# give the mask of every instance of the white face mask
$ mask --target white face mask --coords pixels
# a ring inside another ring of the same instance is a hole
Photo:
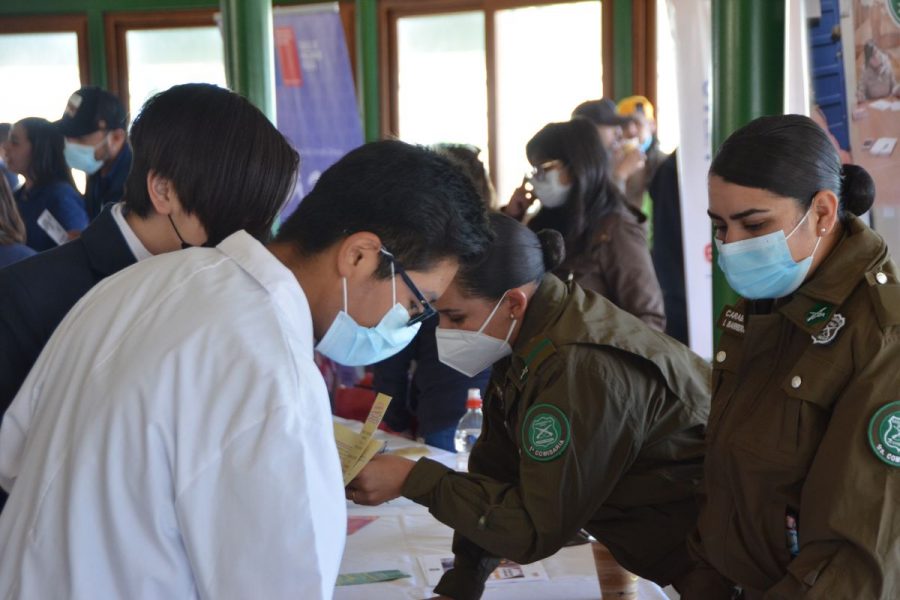
[[[506,337],[502,340],[483,333],[486,327],[498,310],[504,299],[504,295],[497,304],[478,331],[471,331],[455,329],[445,329],[438,327],[436,331],[436,338],[439,360],[446,365],[469,377],[474,377],[501,359],[512,354],[512,349],[508,342],[515,327],[517,321],[513,319]]]
[[[534,189],[535,194],[543,206],[549,208],[556,208],[562,206],[566,202],[572,185],[564,185],[560,183],[559,169],[557,168],[545,172],[542,179],[531,178],[531,183]]]

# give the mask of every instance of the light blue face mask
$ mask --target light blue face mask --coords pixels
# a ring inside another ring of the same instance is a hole
[[[408,309],[396,301],[396,281],[393,262],[391,262],[391,276],[393,295],[393,306],[375,327],[362,327],[348,313],[347,279],[343,277],[343,310],[338,313],[328,330],[316,347],[317,351],[339,364],[347,366],[367,366],[389,358],[407,346],[413,339],[421,326],[421,322],[409,326],[410,317]]]
[[[651,135],[640,144],[640,149],[642,153],[646,154],[652,145],[653,143],[653,136]]]
[[[805,279],[809,271],[816,251],[822,238],[818,237],[811,255],[799,262],[795,262],[791,254],[787,239],[793,235],[810,214],[808,210],[806,214],[788,236],[781,230],[762,236],[725,244],[719,240],[715,240],[718,251],[718,265],[724,273],[729,284],[738,294],[747,299],[772,299],[784,297],[798,289]]]
[[[64,156],[67,163],[71,168],[81,170],[90,175],[95,174],[103,166],[103,161],[95,158],[95,150],[96,146],[90,146],[71,142],[66,139],[64,149]]]

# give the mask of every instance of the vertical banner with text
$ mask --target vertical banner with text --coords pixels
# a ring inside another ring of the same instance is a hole
[[[283,219],[294,211],[303,197],[310,192],[321,173],[348,152],[362,144],[364,140],[346,41],[337,2],[316,5],[274,9],[274,31],[276,70],[277,127],[299,153],[301,158],[300,174],[295,193],[282,212]]]
[[[687,296],[689,339],[692,350],[704,358],[710,358],[713,352],[712,313],[712,254],[710,221],[706,215],[708,201],[707,174],[711,161],[711,95],[712,45],[711,0],[667,0],[676,51],[676,63],[679,99],[680,145],[677,156],[679,175],[686,290]]]

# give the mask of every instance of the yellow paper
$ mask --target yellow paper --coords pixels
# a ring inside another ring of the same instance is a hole
[[[360,434],[338,423],[334,423],[334,434],[340,458],[345,486],[351,481],[383,446],[383,442],[373,439],[374,433],[377,429],[392,398],[383,394],[378,394]]]

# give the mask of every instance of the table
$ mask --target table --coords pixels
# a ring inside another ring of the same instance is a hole
[[[389,582],[335,587],[335,600],[415,600],[432,597],[432,591],[416,557],[430,555],[452,556],[451,548],[452,530],[434,519],[425,508],[403,497],[378,507],[364,507],[348,502],[348,516],[353,517],[378,517],[348,536],[340,573],[352,573],[396,569],[412,576]],[[541,561],[550,580],[501,584],[488,587],[483,597],[487,600],[584,600],[601,598],[590,545],[585,545],[561,549],[557,554]],[[639,580],[639,600],[666,600],[679,597],[673,590],[670,596],[651,581]],[[415,442],[379,431],[376,436],[387,441],[387,451],[418,446]],[[457,455],[433,448],[427,448],[430,457],[456,469]],[[335,418],[340,422],[357,430],[361,424]]]

